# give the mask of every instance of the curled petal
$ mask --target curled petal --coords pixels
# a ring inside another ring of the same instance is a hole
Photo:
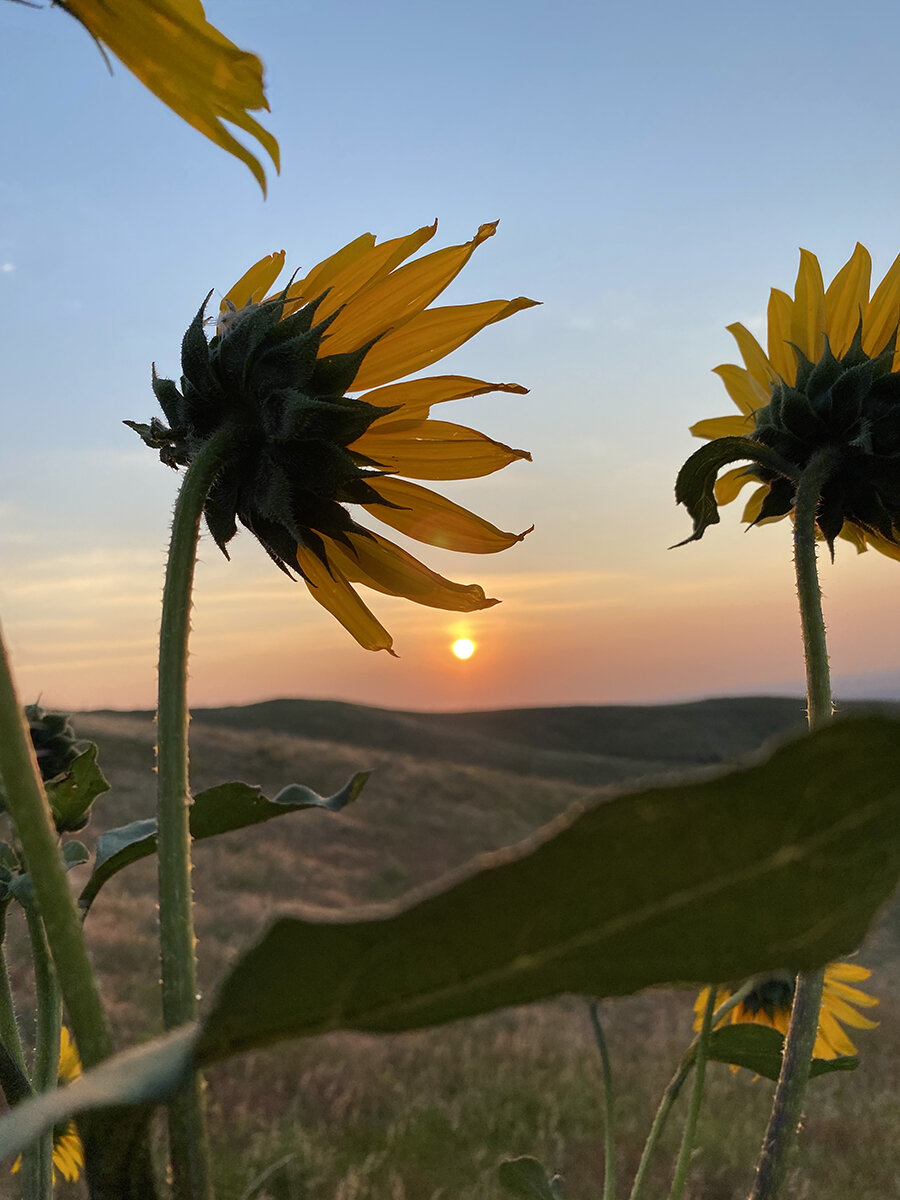
[[[754,424],[752,417],[735,415],[717,418],[706,419],[696,423],[690,427],[690,432],[693,436],[711,440],[722,437],[734,436],[745,437],[753,432]]]
[[[370,650],[388,650],[392,655],[392,638],[359,597],[338,567],[332,564],[329,570],[313,552],[303,547],[297,547],[297,562],[311,595],[345,627],[363,648]]]
[[[522,540],[530,530],[518,535],[504,531],[435,492],[404,480],[387,477],[370,481],[370,486],[388,502],[384,505],[368,504],[362,506],[379,520],[413,539],[443,548],[466,553],[492,553],[505,549]]]
[[[464,585],[451,581],[431,570],[400,547],[379,535],[362,536],[350,533],[352,552],[331,539],[325,539],[329,561],[335,564],[350,582],[363,584],[385,594],[399,596],[430,607],[459,612],[479,611],[497,604],[498,600],[487,597],[483,589],[477,584]]]
[[[531,453],[510,448],[473,429],[447,422],[426,420],[404,428],[398,423],[389,424],[384,428],[376,424],[348,448],[367,456],[383,468],[414,479],[443,480],[474,478],[487,475],[521,459],[531,461]]]
[[[528,393],[528,389],[516,383],[497,383],[459,376],[450,375],[424,378],[384,386],[365,393],[360,399],[375,406],[394,408],[399,411],[379,419],[379,423],[395,418],[404,419],[414,416],[423,419],[427,416],[431,406],[438,403],[476,396],[496,391],[524,395]]]

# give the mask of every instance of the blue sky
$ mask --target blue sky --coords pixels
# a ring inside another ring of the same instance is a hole
[[[1,6],[0,102],[9,120],[0,180],[0,305],[4,434],[0,448],[0,612],[14,650],[24,695],[75,706],[152,704],[157,610],[168,518],[177,482],[120,422],[151,416],[150,362],[175,375],[182,332],[210,286],[223,293],[260,255],[285,247],[290,268],[308,266],[366,229],[388,238],[440,218],[439,244],[465,241],[482,222],[500,217],[500,233],[481,248],[447,296],[456,303],[525,293],[543,304],[483,333],[448,362],[448,370],[524,382],[532,393],[460,402],[451,418],[533,451],[535,461],[447,491],[505,528],[537,527],[525,543],[497,557],[423,555],[452,578],[478,580],[505,603],[470,621],[381,599],[373,606],[394,634],[401,661],[362,652],[298,587],[289,586],[246,535],[228,565],[209,542],[201,546],[193,661],[195,703],[238,702],[278,694],[330,696],[401,707],[632,701],[753,690],[800,690],[802,678],[786,526],[743,532],[733,511],[698,545],[667,552],[689,529],[671,497],[675,471],[695,446],[686,429],[694,420],[730,411],[712,366],[735,357],[725,325],[738,319],[759,331],[770,286],[792,287],[799,245],[815,250],[829,279],[861,239],[872,252],[878,279],[900,249],[896,74],[900,13],[892,4],[760,3],[753,6],[462,1],[452,4],[209,0],[206,13],[231,39],[262,56],[283,168],[264,203],[249,171],[179,121],[117,64],[111,78],[86,33],[62,12]],[[824,575],[836,676],[846,690],[887,687],[900,671],[893,619],[897,564],[843,550]],[[446,646],[458,632],[474,636],[480,649],[466,665],[452,662]]]

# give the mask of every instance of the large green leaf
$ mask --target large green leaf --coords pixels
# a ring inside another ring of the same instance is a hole
[[[873,717],[841,721],[781,748],[759,765],[697,780],[645,786],[559,820],[523,846],[480,859],[473,870],[407,902],[350,915],[281,921],[232,969],[199,1032],[192,1025],[102,1065],[62,1091],[28,1099],[0,1124],[0,1159],[14,1154],[43,1131],[77,1113],[164,1101],[189,1069],[285,1037],[341,1028],[372,1030],[408,1029],[567,992],[612,996],[650,985],[726,982],[776,968],[810,968],[853,949],[900,874],[900,722]],[[110,1151],[97,1141],[100,1171],[119,1140],[110,1134]]]
[[[200,793],[195,797],[190,812],[190,829],[193,838],[199,840],[247,827],[293,812],[315,808],[337,811],[356,799],[369,776],[369,772],[356,773],[339,792],[326,799],[303,785],[289,785],[270,800],[263,795],[260,788],[239,782],[222,784]],[[128,865],[157,852],[157,823],[155,819],[143,819],[106,832],[98,839],[93,872],[79,896],[79,905],[86,913],[101,888],[111,877]]]
[[[744,1023],[726,1026],[713,1032],[710,1038],[708,1059],[746,1068],[761,1076],[777,1081],[780,1073],[784,1038],[776,1029],[757,1024]],[[835,1072],[856,1070],[860,1060],[855,1056],[840,1056],[833,1059],[812,1059],[810,1075],[814,1077]]]
[[[472,870],[407,902],[351,915],[279,920],[228,976],[206,1021],[199,1048],[202,1058],[221,1058],[264,1042],[340,1028],[374,1031],[407,1030],[569,992],[600,996],[630,993],[651,985],[729,981],[776,968],[811,968],[854,949],[900,874],[900,722],[871,717],[838,722],[784,746],[759,765],[691,782],[656,783],[561,819],[525,845],[482,858]]]

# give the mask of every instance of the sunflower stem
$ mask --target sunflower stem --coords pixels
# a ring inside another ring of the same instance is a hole
[[[716,989],[710,986],[697,1044],[695,1062],[695,1077],[688,1114],[685,1125],[675,1171],[669,1195],[669,1200],[681,1200],[690,1166],[698,1118],[704,1090],[708,1049],[715,1006]]]
[[[588,1007],[593,1034],[600,1054],[603,1086],[604,1114],[604,1182],[602,1200],[615,1200],[616,1186],[614,1089],[607,1043],[599,1015],[599,1003],[595,1000],[591,1000]]]
[[[187,673],[191,599],[201,516],[206,498],[235,434],[226,426],[206,442],[186,470],[175,506],[162,607],[158,683],[158,867],[163,1021],[167,1030],[196,1019],[198,998],[191,874],[190,795],[188,757]],[[203,1080],[196,1074],[169,1104],[169,1133],[174,1200],[212,1200]]]
[[[38,1093],[54,1089],[57,1083],[60,1048],[61,1009],[61,994],[48,947],[43,922],[32,904],[25,908],[34,968],[36,997],[36,1036],[32,1078],[33,1090]],[[41,1136],[24,1154],[25,1194],[30,1197],[28,1190],[33,1184],[38,1190],[33,1193],[37,1200],[42,1200],[52,1194],[54,1133],[52,1129]]]
[[[757,1172],[749,1200],[776,1200],[782,1190],[800,1119],[817,1032],[824,977],[823,968],[797,975],[791,1017],[785,1042],[782,1064],[768,1125],[757,1162]],[[840,448],[828,445],[812,456],[800,477],[794,502],[794,556],[807,684],[808,720],[810,731],[818,729],[832,718],[833,706],[823,610],[817,566],[816,521],[823,487],[840,459]]]
[[[27,1077],[27,1071],[21,1037],[12,994],[5,949],[6,939],[6,921],[10,900],[0,903],[0,1043],[14,1064],[23,1075]]]
[[[696,1060],[700,1039],[698,1034],[683,1054],[675,1073],[665,1089],[647,1137],[630,1195],[628,1200],[640,1200],[652,1158],[670,1112]],[[754,987],[754,980],[750,979],[716,1009],[711,1020],[711,1028],[716,1028],[726,1015],[741,1003]]]
[[[67,878],[49,805],[45,796],[24,713],[15,692],[8,656],[0,636],[0,773],[4,781],[7,807],[17,831],[60,986],[85,1066],[94,1066],[111,1053],[112,1044],[97,985],[88,956],[78,911]]]

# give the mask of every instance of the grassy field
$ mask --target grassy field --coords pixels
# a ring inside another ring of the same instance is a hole
[[[575,708],[477,714],[402,714],[356,706],[297,701],[197,712],[191,734],[194,790],[235,777],[259,784],[271,794],[292,781],[331,793],[359,768],[375,772],[358,802],[343,814],[304,813],[195,846],[195,875],[202,985],[207,993],[234,959],[274,917],[313,904],[332,908],[392,898],[487,850],[518,840],[573,803],[594,801],[600,784],[736,757],[804,721],[797,701],[749,699],[655,708]],[[582,998],[571,997],[416,1034],[386,1037],[340,1034],[281,1046],[218,1068],[209,1079],[218,1200],[500,1200],[495,1164],[508,1155],[535,1154],[563,1176],[565,1200],[596,1200],[603,1180],[599,1063]],[[794,1200],[900,1198],[896,1134],[900,1126],[900,941],[895,920],[885,915],[860,956],[876,971],[870,985],[882,998],[879,1030],[859,1035],[862,1069],[815,1081],[789,1196]],[[604,1004],[618,1094],[620,1195],[626,1195],[657,1098],[690,1034],[692,995],[656,992]],[[85,926],[121,1043],[159,1030],[152,859],[123,871],[103,892]],[[695,1200],[743,1200],[772,1085],[712,1064],[688,1196]],[[153,813],[153,725],[148,715],[97,713],[77,717],[78,734],[96,739],[113,791],[99,801],[87,835]],[[664,1198],[680,1126],[675,1120],[649,1194]],[[21,968],[13,973],[19,995],[28,996],[29,980]],[[59,1185],[60,1196],[80,1196],[81,1186]]]

